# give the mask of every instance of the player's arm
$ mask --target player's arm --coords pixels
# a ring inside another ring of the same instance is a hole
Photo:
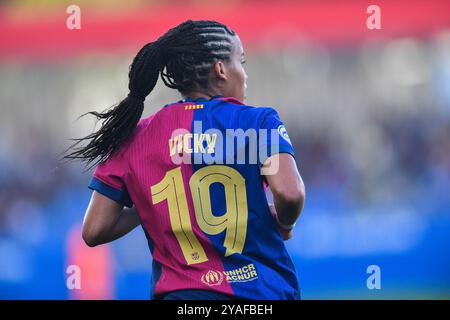
[[[268,183],[274,199],[275,211],[271,208],[272,212],[276,217],[280,227],[280,230],[285,240],[289,239],[292,235],[292,230],[303,208],[305,196],[305,186],[299,173],[294,159],[292,155],[287,153],[279,153],[268,158],[264,163],[263,168],[274,167],[274,163],[276,160],[278,169],[265,176]]]
[[[140,220],[135,209],[134,208],[128,209],[129,208],[124,209],[122,205],[98,192],[94,191],[92,195],[91,200],[87,209],[83,223],[83,228],[82,233],[83,239],[87,245],[91,247],[110,242],[123,236],[140,224]]]

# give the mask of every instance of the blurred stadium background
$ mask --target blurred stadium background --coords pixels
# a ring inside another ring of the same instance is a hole
[[[224,1],[92,0],[64,1],[0,1],[0,299],[148,299],[150,290],[151,259],[143,232],[140,228],[113,244],[91,249],[82,244],[79,230],[90,193],[86,186],[91,176],[80,164],[64,164],[58,160],[71,138],[84,136],[96,126],[92,118],[77,119],[83,112],[106,109],[127,95],[127,71],[132,58],[141,46],[186,19],[213,19],[226,23],[240,35],[247,53],[248,104],[275,106],[284,120],[296,149],[298,163],[307,187],[306,208],[296,228],[296,235],[287,244],[297,266],[304,299],[349,299],[450,298],[450,1],[409,0],[371,1],[354,0],[290,1],[240,0]],[[146,101],[146,115],[166,104],[179,98],[178,94],[160,84]],[[68,30],[66,8],[73,3],[81,7],[81,30]],[[381,30],[368,30],[366,9],[372,3],[381,7]],[[68,290],[66,284],[68,265],[81,266],[81,290]],[[368,290],[366,267],[377,264],[381,269],[381,290]]]

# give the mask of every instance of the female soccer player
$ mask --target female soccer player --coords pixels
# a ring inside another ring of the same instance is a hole
[[[294,152],[285,129],[275,109],[267,107],[255,107],[244,105],[247,74],[243,67],[245,60],[243,48],[238,36],[225,25],[212,21],[194,21],[188,20],[167,32],[156,41],[147,44],[138,52],[131,65],[129,73],[129,95],[115,107],[104,113],[90,112],[104,122],[99,130],[79,140],[89,142],[83,147],[76,147],[66,158],[85,160],[87,164],[98,164],[89,186],[94,191],[83,222],[83,238],[90,247],[110,242],[125,235],[139,225],[143,227],[153,257],[152,284],[152,299],[299,299],[299,287],[295,269],[283,242],[292,236],[292,230],[303,207],[305,190],[293,157]],[[184,99],[167,105],[151,116],[141,120],[145,99],[154,88],[160,74],[166,86],[180,91]],[[265,193],[267,183],[273,195],[274,205],[269,205]],[[253,149],[255,140],[259,146]]]

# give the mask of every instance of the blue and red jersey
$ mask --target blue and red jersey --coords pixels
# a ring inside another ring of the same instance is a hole
[[[261,168],[266,159],[276,153],[288,153],[294,156],[294,152],[283,124],[274,108],[246,106],[234,98],[215,97],[209,100],[201,98],[196,100],[188,99],[167,105],[154,114],[140,121],[132,138],[106,161],[97,166],[89,187],[125,206],[136,208],[153,257],[152,283],[152,297],[158,297],[173,291],[194,289],[212,291],[244,299],[299,299],[299,287],[294,265],[286,249],[276,223],[269,210]]]

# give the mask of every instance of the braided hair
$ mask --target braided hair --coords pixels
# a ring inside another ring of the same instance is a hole
[[[87,112],[103,122],[99,130],[82,138],[74,139],[75,143],[68,149],[73,151],[63,157],[67,159],[78,159],[85,162],[89,168],[108,159],[115,152],[131,137],[142,115],[144,107],[144,101],[154,88],[160,75],[166,87],[178,90],[183,95],[195,89],[208,89],[208,76],[213,65],[217,60],[229,61],[232,51],[232,36],[237,35],[225,25],[214,21],[196,21],[188,20],[171,29],[158,39],[143,46],[134,58],[130,66],[129,75],[129,95],[115,106],[104,112]],[[77,147],[81,142],[88,142],[84,147]]]

